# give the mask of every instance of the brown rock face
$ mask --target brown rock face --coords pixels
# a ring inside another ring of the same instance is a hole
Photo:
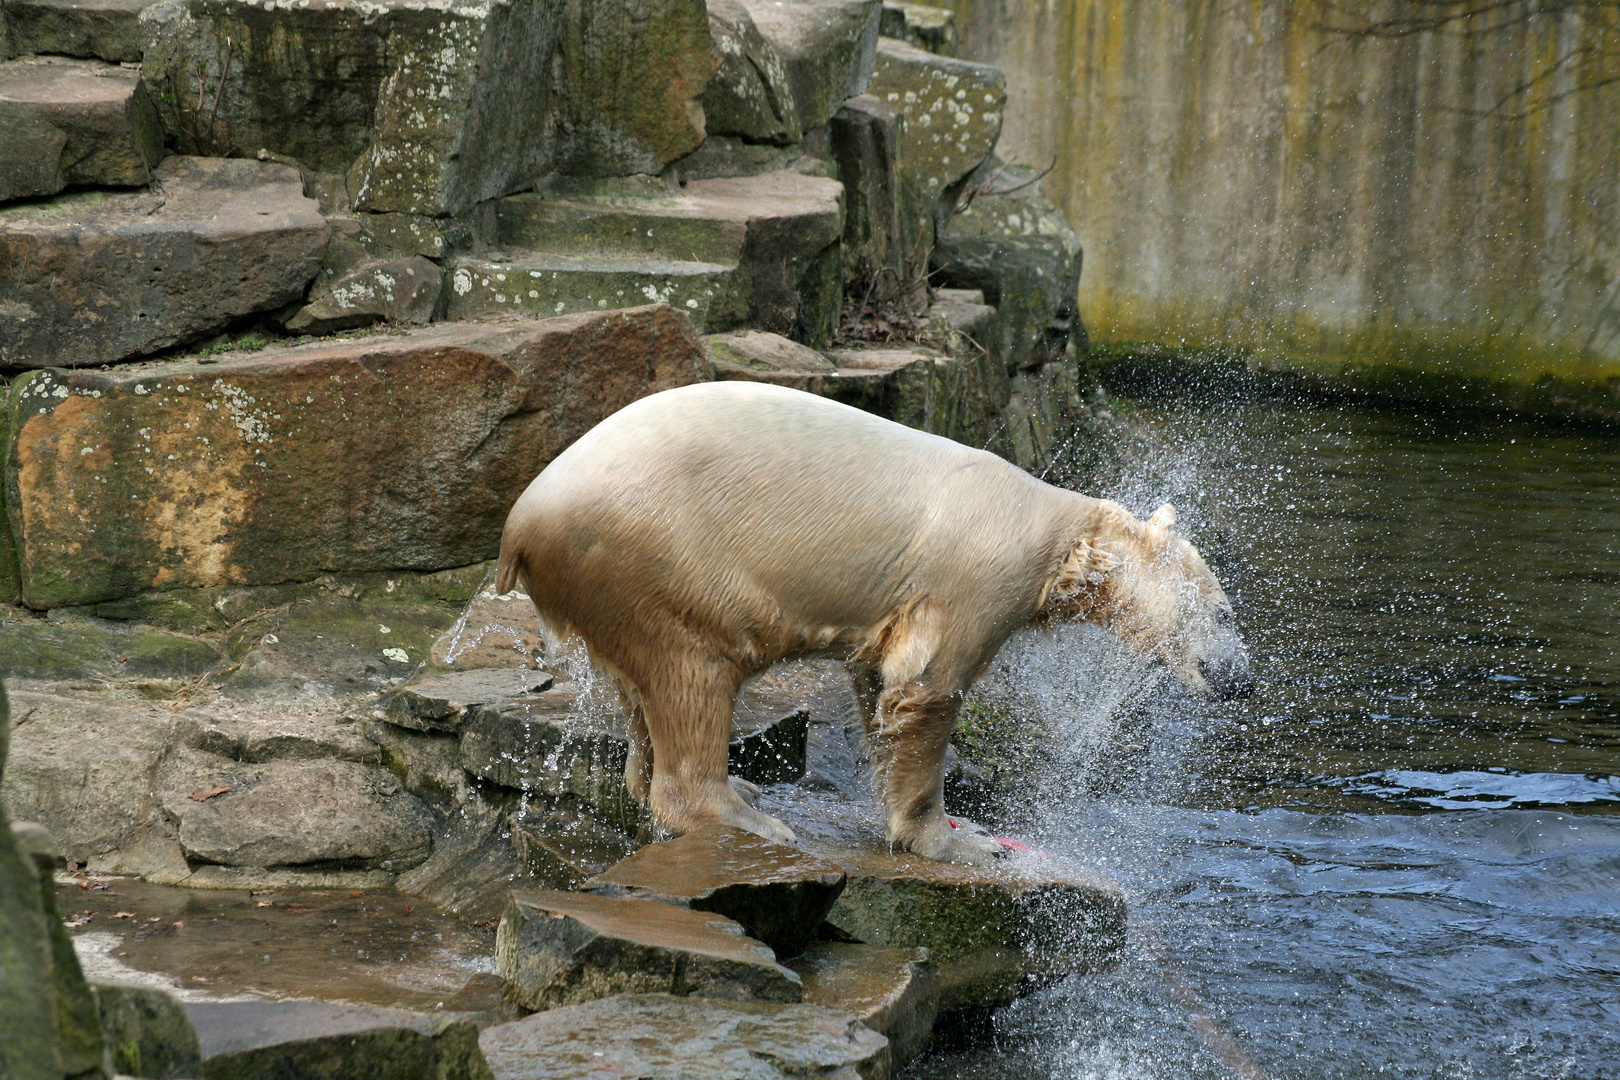
[[[769,947],[744,936],[740,926],[728,919],[655,901],[537,890],[514,892],[497,928],[496,967],[522,1006],[539,1011],[625,993],[670,993],[674,995],[783,1002],[799,1002],[802,993],[798,976],[777,963]]]
[[[494,325],[438,324],[404,335],[322,343],[243,355],[220,363],[195,358],[128,366],[108,372],[38,371],[19,380],[10,397],[8,502],[18,536],[24,603],[39,608],[90,603],[162,588],[307,580],[325,571],[462,566],[494,555],[509,504],[556,453],[608,414],[646,394],[701,379],[705,369],[701,344],[683,318],[665,306]]]
[[[701,911],[715,912],[739,923],[749,935],[769,944],[781,957],[803,953],[844,886],[844,872],[837,865],[749,834],[711,825],[670,841],[651,844],[589,881],[585,888],[607,894],[660,899]]]
[[[100,365],[163,349],[216,332],[236,317],[278,307],[299,298],[320,267],[329,231],[315,201],[304,197],[298,171],[285,166],[244,160],[171,158],[155,169],[153,191],[127,194],[77,193],[38,204],[0,210],[0,364],[26,368]]]
[[[931,1035],[941,996],[938,979],[926,949],[886,947],[839,942],[819,942],[789,965],[803,980],[805,1001],[853,1014],[868,1027],[889,1039],[893,1066],[897,1070],[918,1054]]]

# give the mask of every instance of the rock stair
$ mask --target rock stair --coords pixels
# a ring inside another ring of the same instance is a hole
[[[506,312],[552,315],[652,302],[667,303],[685,311],[702,330],[724,331],[748,324],[782,333],[826,336],[828,314],[836,312],[841,281],[838,266],[828,256],[842,232],[842,187],[837,181],[784,170],[754,176],[693,181],[682,187],[651,184],[634,193],[550,191],[509,196],[496,203],[496,251],[452,260],[447,315],[457,320]]]
[[[18,54],[42,54],[99,59],[116,63],[139,61],[141,57],[139,14],[155,0],[3,0],[0,5],[11,36],[11,44]]]

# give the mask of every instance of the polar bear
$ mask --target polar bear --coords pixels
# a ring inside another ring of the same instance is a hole
[[[941,767],[962,695],[1014,631],[1032,623],[1085,619],[1111,628],[1129,647],[1166,664],[1191,690],[1212,697],[1237,697],[1250,689],[1248,661],[1227,597],[1193,546],[1175,535],[1168,503],[1144,523],[1114,504],[1044,484],[999,457],[797,390],[744,382],[709,382],[652,394],[608,417],[553,460],[518,499],[505,523],[496,586],[504,593],[521,579],[542,619],[560,634],[577,636],[620,683],[630,713],[631,745],[625,780],[659,826],[678,833],[719,822],[786,844],[795,839],[787,826],[750,805],[748,785],[727,777],[727,747],[735,696],[745,678],[784,658],[833,656],[849,661],[883,791],[890,844],[933,859],[984,864],[1004,851],[984,830],[945,815]]]

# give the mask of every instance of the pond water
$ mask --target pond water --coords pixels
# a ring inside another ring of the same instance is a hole
[[[1037,780],[1043,811],[1021,825],[1041,846],[1093,862],[1125,885],[1134,908],[1131,946],[1118,971],[1036,991],[996,1017],[989,1040],[968,1051],[930,1054],[905,1071],[909,1080],[994,1077],[1175,1078],[1211,1077],[1620,1078],[1620,438],[1468,416],[1266,404],[1136,407],[1142,430],[1128,464],[1098,490],[1145,514],[1167,497],[1230,591],[1252,653],[1259,690],[1250,700],[1215,705],[1194,701],[1094,637],[1015,641],[1002,658],[1006,674],[1042,707],[1067,752]]]

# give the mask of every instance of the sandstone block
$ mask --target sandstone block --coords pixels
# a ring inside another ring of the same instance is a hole
[[[789,144],[798,143],[803,132],[786,63],[773,45],[759,31],[747,9],[739,0],[708,0],[710,34],[722,61],[702,97],[708,135],[736,135],[754,142]]]
[[[201,754],[181,754],[168,760],[157,782],[164,811],[179,825],[179,839],[188,859],[232,867],[305,866],[311,864],[399,873],[426,860],[432,848],[432,818],[421,801],[401,790],[395,777],[379,768],[341,761],[281,761],[252,766]]]
[[[106,372],[36,372],[21,378],[11,394],[10,510],[19,538],[24,601],[38,608],[97,602],[153,589],[306,580],[326,571],[464,566],[495,554],[507,509],[545,463],[596,422],[642,395],[703,377],[702,347],[686,321],[667,308],[645,308],[491,326],[439,323],[404,335],[316,343],[247,354],[131,365]]]
[[[616,176],[655,173],[701,144],[705,134],[701,96],[720,62],[710,38],[708,14],[703,0],[600,0],[596,3],[560,5],[558,56],[563,81],[558,128],[557,167],[563,173],[580,176]]]
[[[441,669],[466,670],[489,668],[534,668],[546,656],[544,639],[532,601],[519,587],[509,594],[497,594],[492,584],[482,588],[468,604],[457,623],[434,643],[431,656],[433,665]]]
[[[492,1080],[477,1045],[478,1033],[472,1022],[452,1016],[418,1013],[405,1010],[315,1001],[188,1002],[186,1010],[197,1033],[203,1060],[201,1075],[209,1080],[262,1080],[267,1077],[319,1077],[326,1080]]]
[[[69,185],[124,187],[144,186],[152,177],[151,171],[163,155],[162,132],[157,113],[136,71],[95,61],[52,57],[28,57],[0,64],[0,125],[8,134],[0,149],[0,202],[54,194]]]
[[[91,983],[99,1010],[100,1021],[116,1073],[156,1080],[178,1080],[202,1075],[198,1039],[184,1008],[176,999],[161,990],[103,982]]]
[[[1006,99],[1005,76],[992,66],[938,56],[886,38],[880,44],[870,93],[905,115],[899,164],[906,235],[932,240],[934,222],[942,212],[942,201],[991,154],[999,137]]]
[[[0,364],[24,368],[98,366],[166,348],[219,331],[232,319],[296,301],[319,267],[329,231],[314,201],[304,198],[298,172],[285,166],[246,161],[169,158],[154,171],[154,191],[115,195],[91,192],[60,196],[50,201],[0,210],[0,337]]]
[[[99,59],[111,62],[138,62],[141,58],[139,13],[155,0],[3,0],[4,20],[9,23],[16,54],[48,54]]]
[[[954,13],[948,8],[884,0],[880,31],[883,37],[896,39],[919,49],[944,56],[955,56],[958,38],[954,22]]]
[[[550,891],[514,891],[502,916],[496,939],[496,967],[519,1003],[534,1010],[550,1009],[623,993],[669,993],[674,995],[785,1002],[800,1001],[800,978],[779,964],[768,947],[745,936],[740,926],[728,919],[651,900],[625,899]]]
[[[391,0],[366,5],[318,4],[289,6],[271,0],[165,0],[142,12],[143,74],[162,102],[165,125],[184,153],[253,154],[262,149],[294,158],[315,172],[346,172],[356,209],[450,215],[530,183],[550,165],[554,134],[552,67],[561,5],[550,0],[500,0],[480,5]]]
[[[657,258],[601,257],[515,252],[492,257],[464,256],[451,260],[445,318],[461,321],[507,315],[539,317],[605,310],[646,303],[667,304],[686,313],[699,328],[736,326],[746,314],[735,298],[735,266]]]
[[[348,273],[313,294],[309,303],[285,322],[285,328],[292,333],[322,335],[383,322],[401,326],[425,325],[431,318],[440,296],[444,276],[438,266],[420,255],[366,266]]]
[[[470,708],[479,705],[499,705],[514,701],[521,703],[529,695],[551,690],[555,680],[547,673],[529,670],[507,668],[503,669],[476,669],[429,676],[400,687],[389,702],[388,713],[390,721],[400,726],[428,732],[452,732],[459,729]]]
[[[893,1068],[899,1069],[919,1053],[931,1034],[939,1008],[940,992],[937,975],[926,949],[886,947],[838,942],[818,942],[788,964],[803,980],[804,1001],[855,1015],[863,1024],[889,1039]]]
[[[665,1080],[710,1077],[720,1080],[878,1080],[889,1075],[888,1042],[846,1013],[806,1004],[789,1005],[673,997],[661,994],[629,994],[548,1011],[486,1029],[479,1043],[497,1080],[579,1080],[607,1076]],[[625,1039],[624,1032],[637,1032],[637,1038]]]
[[[717,913],[740,924],[746,933],[768,944],[780,957],[792,957],[807,949],[843,887],[844,873],[837,865],[750,834],[710,825],[669,841],[651,844],[589,880],[586,889],[601,894],[663,900],[696,910]]]
[[[785,62],[802,131],[807,132],[826,124],[845,99],[864,93],[873,77],[882,0],[742,0],[762,36],[772,45]]]

